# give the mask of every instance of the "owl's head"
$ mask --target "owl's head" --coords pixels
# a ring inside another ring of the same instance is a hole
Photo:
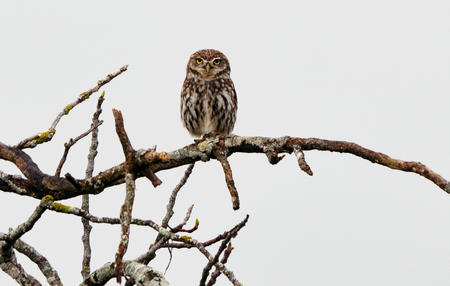
[[[191,55],[188,63],[187,70],[188,76],[190,73],[192,74],[206,80],[212,80],[222,76],[229,76],[230,72],[230,66],[228,60],[224,54],[219,51],[212,49],[204,49],[198,51]]]

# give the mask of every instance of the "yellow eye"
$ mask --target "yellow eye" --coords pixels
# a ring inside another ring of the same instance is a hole
[[[199,65],[203,63],[203,59],[199,58],[197,58],[196,61],[197,64]]]
[[[220,65],[221,61],[220,59],[215,59],[213,62],[214,65]]]

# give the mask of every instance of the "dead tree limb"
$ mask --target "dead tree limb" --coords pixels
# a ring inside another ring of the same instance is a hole
[[[165,286],[169,285],[161,273],[157,271],[146,265],[133,261],[123,261],[123,275],[133,278],[135,281],[139,281],[139,286]],[[96,270],[79,285],[82,286],[102,286],[106,284],[109,280],[115,277],[115,268],[113,262],[109,262],[100,268]]]
[[[65,178],[56,177],[44,174],[27,154],[20,149],[0,143],[0,159],[6,160],[15,164],[26,178],[18,178],[17,176],[3,175],[6,180],[0,179],[0,189],[7,192],[12,192],[22,195],[30,196],[39,199],[48,194],[52,195],[57,200],[70,198],[85,194],[98,194],[108,187],[124,183],[125,173],[125,162],[104,171],[91,178],[76,180],[80,187],[77,188]],[[342,141],[334,141],[316,138],[310,138],[282,137],[278,138],[229,136],[224,138],[224,148],[228,149],[227,156],[237,153],[261,153],[265,154],[270,150],[280,154],[294,152],[294,146],[299,146],[302,151],[317,150],[352,154],[372,162],[389,168],[418,174],[428,179],[446,192],[450,194],[450,185],[447,180],[420,162],[404,161],[392,158],[385,154],[373,151],[354,143]],[[136,178],[143,176],[139,171],[149,167],[155,174],[159,171],[190,164],[200,160],[205,161],[214,158],[213,149],[218,143],[219,139],[215,138],[208,138],[201,142],[192,144],[168,153],[151,151],[137,153],[135,160]],[[19,192],[9,184],[13,184],[17,188],[26,192]]]
[[[33,247],[20,239],[19,239],[14,243],[13,247],[18,251],[26,256],[38,266],[41,272],[45,277],[47,281],[50,286],[61,286],[63,285],[57,272],[50,264],[48,260]]]
[[[126,162],[126,173],[125,177],[126,191],[125,199],[120,212],[121,231],[122,231],[115,261],[115,273],[117,281],[120,285],[123,272],[122,260],[127,250],[129,242],[130,228],[132,217],[132,212],[135,194],[135,184],[134,165],[136,164],[135,157],[136,152],[132,146],[124,127],[123,117],[120,111],[113,109],[113,112],[115,120],[116,132],[121,143]]]
[[[72,109],[90,97],[93,93],[97,92],[100,88],[122,73],[127,70],[128,66],[126,64],[114,73],[107,75],[105,79],[99,80],[95,86],[88,90],[80,94],[76,100],[70,104],[66,105],[63,109],[57,116],[47,131],[40,133],[24,139],[14,146],[19,149],[33,148],[40,144],[50,141],[53,137],[56,131],[56,127],[59,122],[63,116],[67,115]]]
[[[92,178],[95,163],[95,159],[97,155],[98,139],[98,127],[103,121],[99,120],[100,115],[102,112],[102,105],[104,101],[105,92],[104,90],[97,100],[97,105],[96,110],[93,115],[91,126],[92,131],[91,142],[89,149],[88,157],[88,161],[85,173],[86,177],[84,178]],[[81,274],[84,279],[87,278],[90,273],[91,252],[90,235],[92,227],[87,219],[83,218],[81,220],[83,227],[83,233],[82,237],[83,251],[82,267]],[[84,194],[82,197],[82,202],[81,209],[88,213],[89,213],[89,207],[90,207],[88,194]]]

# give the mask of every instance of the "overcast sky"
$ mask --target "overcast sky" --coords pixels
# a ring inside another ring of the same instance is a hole
[[[106,92],[99,138],[100,142],[95,173],[124,161],[114,130],[111,108],[122,110],[130,139],[136,148],[148,148],[156,144],[159,151],[171,151],[191,143],[192,139],[179,120],[179,97],[188,57],[197,49],[212,48],[222,51],[230,60],[232,77],[237,91],[239,107],[234,133],[240,135],[316,137],[350,141],[396,158],[422,162],[446,178],[450,178],[450,135],[449,130],[450,76],[450,1],[390,1],[230,1],[8,1],[0,2],[0,100],[1,142],[12,145],[24,138],[47,129],[61,110],[106,75],[128,63],[129,70],[103,88]],[[241,210],[233,211],[221,168],[217,161],[197,163],[191,177],[178,197],[173,225],[183,218],[189,205],[195,204],[192,216],[200,220],[200,228],[192,237],[206,240],[228,229],[250,214],[249,222],[233,242],[234,250],[227,265],[244,285],[450,285],[450,196],[419,175],[389,169],[348,154],[308,151],[305,156],[315,174],[312,178],[300,172],[293,155],[289,155],[276,166],[270,165],[263,154],[233,154],[230,161],[241,200]],[[77,217],[46,212],[34,229],[22,238],[50,260],[66,285],[78,285],[81,280],[81,223]],[[63,152],[63,143],[88,129],[96,103],[96,94],[61,120],[53,141],[27,151],[45,173],[53,174]],[[155,190],[145,178],[137,181],[134,216],[161,221],[170,192],[184,172],[183,167],[158,173],[164,183]],[[174,251],[172,263],[165,276],[172,285],[197,285],[207,261],[197,250]],[[38,203],[35,199],[0,192],[0,231],[5,232],[26,220]],[[92,270],[113,259],[119,239],[120,226],[93,225]],[[92,214],[105,216],[118,216],[125,188],[122,184],[91,198]],[[62,173],[69,172],[77,178],[83,178],[90,139],[86,138],[72,149]],[[132,259],[143,253],[157,235],[151,229],[132,227],[131,244],[125,258]],[[163,272],[168,262],[168,252],[163,249],[150,265]],[[20,261],[27,271],[44,281],[37,268],[20,255]],[[0,171],[19,173],[12,164],[0,161]],[[15,285],[10,277],[0,272],[0,285]],[[77,198],[62,203],[79,207],[81,199]],[[217,285],[231,285],[222,275]]]

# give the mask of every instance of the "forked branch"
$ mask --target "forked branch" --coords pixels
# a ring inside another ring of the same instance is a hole
[[[57,200],[70,198],[85,194],[98,194],[108,187],[124,183],[126,171],[125,162],[104,171],[91,178],[77,180],[78,188],[66,178],[51,176],[43,173],[28,155],[19,149],[0,143],[0,158],[12,162],[19,168],[26,179],[4,174],[0,177],[0,189],[7,192],[12,192],[22,195],[30,196],[39,199],[48,194],[52,195]],[[302,151],[316,150],[345,153],[349,153],[372,162],[389,168],[418,174],[428,179],[446,192],[450,194],[450,186],[447,180],[420,162],[404,161],[392,158],[385,154],[373,151],[354,143],[342,141],[334,141],[316,138],[299,138],[286,136],[278,138],[258,137],[226,136],[224,140],[224,147],[227,151],[226,157],[236,153],[261,153],[266,154],[269,150],[280,154],[294,152],[294,146],[300,147]],[[206,161],[211,158],[215,158],[213,150],[219,142],[219,138],[213,137],[197,143],[192,144],[171,152],[156,152],[152,150],[144,152],[137,152],[135,158],[137,164],[134,165],[136,178],[144,176],[140,171],[149,168],[155,173],[162,170],[166,170],[200,161]]]

